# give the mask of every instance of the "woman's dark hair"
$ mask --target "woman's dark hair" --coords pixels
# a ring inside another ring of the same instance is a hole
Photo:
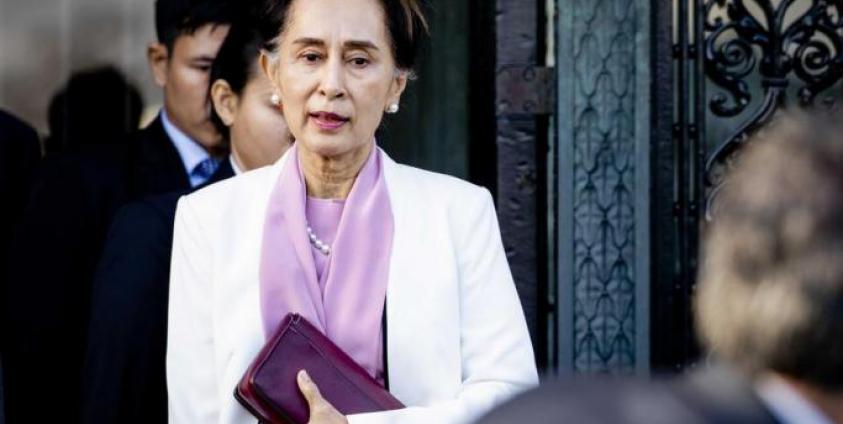
[[[213,83],[220,79],[227,82],[235,94],[240,95],[249,81],[261,71],[257,65],[262,46],[262,38],[252,26],[245,23],[241,24],[237,23],[232,26],[214,61],[210,72],[208,101],[211,103],[210,112],[211,121],[223,136],[224,140],[229,141],[229,129],[222,121],[214,108],[210,93]]]
[[[419,0],[380,0],[386,17],[386,22],[391,39],[393,54],[398,68],[405,70],[413,70],[422,44],[429,32],[428,25],[423,10],[423,3]],[[277,47],[277,39],[283,33],[289,9],[295,0],[263,0],[263,5],[256,16],[257,26],[264,41],[264,48],[269,51],[275,51]]]

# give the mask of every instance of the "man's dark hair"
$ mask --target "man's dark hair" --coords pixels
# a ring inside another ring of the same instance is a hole
[[[247,7],[243,5],[249,1],[225,0],[155,0],[155,22],[158,41],[166,46],[170,53],[176,40],[181,35],[191,34],[205,25],[225,25],[232,24],[242,16]]]
[[[824,117],[785,117],[752,140],[747,152],[739,157],[735,171],[727,177],[722,193],[716,200],[716,212],[706,234],[696,309],[700,334],[714,354],[740,367],[751,375],[772,371],[832,392],[843,390],[843,140],[841,127]]]

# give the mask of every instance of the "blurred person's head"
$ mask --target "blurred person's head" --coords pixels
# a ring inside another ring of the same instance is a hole
[[[215,152],[221,147],[221,137],[210,120],[206,99],[209,86],[209,73],[212,64],[231,24],[240,18],[243,5],[236,1],[224,0],[156,0],[155,9],[156,30],[158,41],[150,44],[148,50],[148,58],[156,83],[164,90],[164,107],[170,121],[178,128],[209,151]]]
[[[220,49],[211,71],[211,80],[210,99],[213,104],[211,119],[230,146],[232,156],[241,169],[249,170],[268,165],[279,159],[292,143],[292,137],[284,120],[279,105],[272,102],[273,90],[269,80],[259,67],[259,60],[262,44],[259,34],[249,26],[234,24]]]
[[[427,34],[427,25],[418,0],[323,0],[313,1],[291,0],[266,0],[258,27],[267,43],[262,65],[281,99],[286,120],[301,150],[324,157],[360,156],[360,152],[367,151],[386,111],[397,112],[400,99],[415,65],[420,45]]]
[[[826,395],[843,396],[843,138],[841,128],[818,119],[799,116],[784,119],[755,138],[739,160],[736,168],[727,178],[722,192],[717,199],[717,212],[706,233],[696,309],[698,329],[703,340],[714,355],[736,365],[757,380],[770,375],[784,378],[802,388]]]
[[[48,112],[49,136],[46,142],[46,149],[48,153],[63,151],[85,145],[118,143],[125,140],[125,134],[138,128],[143,108],[143,102],[139,91],[116,69],[111,66],[74,73],[65,87],[55,94],[50,103]]]

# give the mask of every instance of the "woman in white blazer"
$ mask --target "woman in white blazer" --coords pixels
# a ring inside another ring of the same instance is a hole
[[[396,113],[426,25],[419,6],[415,0],[274,0],[259,23],[269,42],[261,63],[273,85],[296,143],[278,163],[211,186],[180,200],[176,217],[169,308],[167,367],[170,423],[252,423],[256,420],[235,399],[232,391],[285,313],[300,313],[342,348],[407,407],[401,410],[343,416],[321,397],[317,387],[304,372],[299,374],[299,386],[309,404],[311,423],[468,423],[504,400],[538,383],[528,331],[503,249],[493,204],[489,191],[457,179],[397,164],[377,147],[373,136],[385,113]]]

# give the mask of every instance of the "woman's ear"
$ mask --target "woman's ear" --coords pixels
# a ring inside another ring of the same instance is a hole
[[[275,90],[273,91],[276,93],[278,92],[277,87],[279,86],[276,82],[278,75],[278,60],[271,57],[269,53],[262,49],[259,60],[260,66],[263,72],[269,80]]]
[[[402,70],[397,70],[393,84],[392,89],[387,106],[395,104],[400,104],[400,99],[402,94],[406,88],[409,78],[410,72]]]
[[[230,127],[234,122],[236,117],[239,104],[239,98],[233,91],[227,81],[220,79],[213,82],[210,92],[211,94],[212,105],[216,113],[220,118],[224,125]]]
[[[163,88],[167,82],[167,70],[169,63],[169,55],[167,47],[163,44],[158,42],[153,42],[148,45],[147,52],[147,57],[149,66],[154,78],[156,85]]]

